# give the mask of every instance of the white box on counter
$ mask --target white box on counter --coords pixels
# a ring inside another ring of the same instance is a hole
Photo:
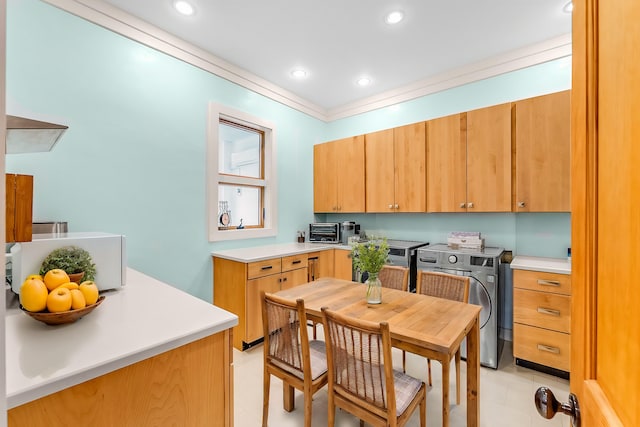
[[[73,233],[51,234],[35,234],[32,241],[17,243],[11,248],[12,270],[12,290],[18,295],[22,283],[29,274],[38,274],[42,263],[46,256],[55,249],[67,246],[77,246],[89,252],[96,267],[95,283],[100,291],[110,289],[120,288],[125,285],[127,264],[126,253],[126,239],[124,235],[120,235],[98,232],[77,232]]]

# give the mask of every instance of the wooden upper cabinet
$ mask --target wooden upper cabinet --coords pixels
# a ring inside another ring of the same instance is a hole
[[[5,177],[6,192],[5,207],[6,232],[5,237],[5,242],[28,242],[32,240],[32,218],[33,196],[33,176],[27,175],[6,174]]]
[[[425,122],[413,124],[368,134],[365,137],[365,154],[366,212],[426,212],[426,143]]]
[[[431,120],[426,123],[427,139],[427,212],[466,212],[466,113],[461,113]]]
[[[515,192],[513,212],[570,212],[570,91],[556,93],[523,100],[515,102]]]
[[[466,112],[467,119],[467,212],[510,212],[512,208],[512,168],[511,102]]]
[[[365,186],[364,181],[364,135],[334,141],[314,146],[314,212],[364,212],[365,208],[364,199]]]

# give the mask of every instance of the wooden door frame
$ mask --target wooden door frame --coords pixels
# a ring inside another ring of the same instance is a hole
[[[572,269],[572,282],[574,289],[572,296],[572,320],[571,391],[577,395],[583,416],[583,426],[585,420],[599,426],[622,426],[621,421],[612,410],[596,418],[592,411],[594,402],[605,403],[599,408],[612,408],[596,380],[597,370],[597,305],[598,215],[598,28],[598,0],[574,0],[572,51],[571,148],[571,206],[572,218],[571,235],[573,264]]]

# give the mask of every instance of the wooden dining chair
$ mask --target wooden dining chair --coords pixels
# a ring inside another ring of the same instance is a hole
[[[286,410],[293,410],[294,398],[294,388],[302,391],[304,395],[304,413],[305,427],[311,427],[312,411],[312,396],[328,382],[326,350],[324,341],[315,340],[309,341],[306,326],[307,322],[303,299],[298,299],[295,304],[274,295],[262,291],[262,313],[264,333],[264,351],[263,406],[262,426],[267,427],[269,401],[270,379],[272,375],[283,380],[283,395]]]
[[[431,271],[419,270],[417,276],[416,293],[467,303],[469,302],[470,277]],[[461,358],[460,347],[455,354],[456,380],[456,403],[460,405],[460,366]],[[427,358],[428,378],[428,382],[430,386],[432,385],[431,366],[431,361]]]
[[[326,343],[329,378],[328,403],[328,426],[333,427],[335,423],[335,409],[339,407],[359,418],[361,427],[366,422],[374,426],[388,426],[393,427],[405,425],[417,407],[420,406],[420,427],[426,427],[426,387],[424,382],[398,371],[394,370],[391,357],[391,341],[388,322],[374,323],[332,312],[326,308],[322,308]]]
[[[400,266],[384,265],[380,271],[378,277],[381,282],[383,287],[406,291],[408,290],[408,284],[409,268]]]

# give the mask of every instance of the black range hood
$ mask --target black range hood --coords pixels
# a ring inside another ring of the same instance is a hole
[[[50,151],[57,142],[68,127],[68,126],[45,122],[11,115],[7,115],[6,134],[6,154],[42,152]]]

